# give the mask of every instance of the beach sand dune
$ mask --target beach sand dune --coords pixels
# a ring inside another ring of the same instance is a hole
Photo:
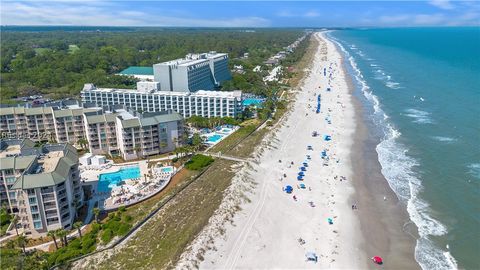
[[[342,67],[342,57],[332,42],[324,38],[324,33],[315,33],[314,37],[319,43],[311,68],[297,93],[291,110],[277,129],[265,138],[264,145],[250,165],[243,167],[235,179],[228,195],[217,215],[212,218],[210,224],[198,237],[182,256],[177,268],[181,269],[195,267],[203,269],[299,269],[322,268],[364,269],[372,266],[371,255],[364,251],[365,242],[359,218],[362,209],[352,209],[352,205],[357,204],[354,190],[351,153],[356,128],[352,92],[347,83],[345,71]],[[226,208],[236,206],[240,209],[229,222],[225,222]],[[297,176],[304,161],[308,164],[302,181],[298,181]],[[307,252],[314,252],[318,257],[318,262],[306,261]],[[290,195],[283,190],[288,184],[294,189]],[[248,199],[238,200],[238,194],[247,194]],[[320,94],[320,113],[316,112]],[[325,136],[330,136],[331,140],[325,140]],[[250,189],[243,187],[246,182]],[[327,156],[322,158],[323,150]],[[318,136],[311,136],[316,131]]]

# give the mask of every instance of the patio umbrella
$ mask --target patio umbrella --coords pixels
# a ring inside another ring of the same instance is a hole
[[[372,256],[372,260],[376,263],[379,264],[383,264],[383,260],[382,258],[378,256],[374,256],[373,258]]]
[[[308,261],[313,261],[317,262],[318,258],[319,257],[315,254],[317,253],[311,252],[307,252],[305,255]]]

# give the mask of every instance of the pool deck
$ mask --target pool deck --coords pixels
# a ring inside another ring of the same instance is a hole
[[[126,167],[134,165],[138,165],[140,170],[140,175],[142,178],[144,174],[148,174],[148,165],[146,160],[141,160],[143,161],[139,161],[119,164],[107,163],[112,165],[108,168],[95,168],[91,165],[85,166],[80,166],[81,173],[81,177],[85,182],[85,183],[98,181],[100,174],[110,173],[119,171],[122,167]]]

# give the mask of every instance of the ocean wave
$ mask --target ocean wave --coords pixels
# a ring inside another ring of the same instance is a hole
[[[384,132],[384,138],[376,147],[381,168],[382,173],[385,177],[389,185],[401,201],[407,204],[407,210],[411,219],[416,225],[418,229],[420,238],[417,241],[415,252],[415,259],[420,265],[422,269],[456,269],[457,265],[455,260],[448,251],[444,250],[436,245],[429,237],[434,236],[445,235],[448,229],[441,223],[433,218],[429,214],[429,204],[417,196],[422,191],[422,183],[418,176],[413,169],[420,165],[415,159],[407,155],[408,149],[397,140],[402,134],[388,121],[388,117],[382,110],[378,99],[371,91],[356,63],[355,59],[346,51],[340,42],[328,35],[338,46],[348,60],[355,74],[353,74],[355,78],[360,85],[365,98],[372,104],[374,111],[374,118],[380,119],[379,126]],[[430,122],[429,113],[413,109],[407,110],[407,116],[414,118],[417,121]],[[480,174],[480,164],[477,164],[479,169]]]
[[[433,120],[430,117],[430,113],[425,111],[423,111],[416,109],[411,108],[404,111],[407,113],[403,114],[406,116],[414,119],[413,123],[426,124],[433,124]]]
[[[432,136],[430,137],[437,141],[441,142],[450,143],[457,141],[457,139],[449,137],[439,136]]]
[[[474,177],[478,179],[480,179],[480,163],[472,163],[467,166],[468,170],[468,173]]]
[[[378,67],[380,65],[371,63],[370,66],[373,67]]]
[[[400,89],[401,87],[400,88],[400,83],[392,81],[388,81],[384,84],[388,87],[392,89]]]

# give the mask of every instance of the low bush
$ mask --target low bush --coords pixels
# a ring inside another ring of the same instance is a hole
[[[195,155],[185,164],[185,166],[186,168],[190,170],[200,170],[206,167],[211,164],[214,160],[212,157],[199,154]]]

